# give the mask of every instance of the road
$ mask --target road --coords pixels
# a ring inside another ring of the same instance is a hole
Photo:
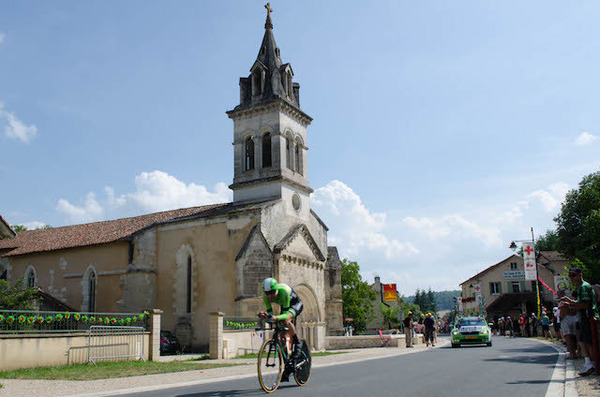
[[[524,396],[545,396],[558,356],[557,350],[534,340],[494,337],[492,347],[471,346],[453,349],[448,346],[415,353],[349,364],[315,368],[308,384],[304,387],[298,387],[291,377],[291,383],[283,383],[275,393],[279,396],[429,396],[505,396],[509,397]],[[167,396],[190,397],[242,396],[265,396],[255,377],[236,380],[132,394],[126,396]]]

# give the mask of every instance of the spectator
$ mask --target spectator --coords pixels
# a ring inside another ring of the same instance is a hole
[[[538,335],[537,326],[538,328],[538,320],[534,312],[533,314],[532,312],[530,321],[531,331],[531,336],[533,337],[537,337]],[[545,311],[544,310],[543,315],[545,315]]]
[[[424,326],[424,333],[425,341],[427,348],[429,345],[430,342],[433,348],[434,345],[435,347],[434,340],[435,321],[433,318],[431,314],[432,313],[427,313],[427,314],[423,322]]]
[[[413,334],[413,328],[414,324],[413,319],[413,313],[409,311],[407,316],[403,321],[404,330],[405,336],[406,347],[408,348],[412,348]]]
[[[550,337],[550,320],[545,310],[542,314],[541,322],[542,334],[543,337],[549,339]],[[537,331],[536,331],[534,336],[537,336]]]
[[[520,332],[520,336],[523,337],[525,337],[525,318],[528,316],[524,313],[523,313],[518,320],[518,324]]]
[[[560,316],[559,318],[560,312],[558,308],[559,307],[553,307],[553,323],[552,323],[554,331],[554,336],[555,338],[560,340],[562,339],[560,327]],[[557,293],[558,298],[560,298],[559,292],[560,294],[561,290],[560,289]],[[564,290],[563,292],[562,290],[563,294],[564,296]]]
[[[568,276],[571,282],[576,288],[573,294],[573,299],[566,297],[561,298],[561,302],[565,302],[567,307],[578,310],[579,316],[579,327],[577,335],[577,339],[584,356],[584,365],[579,374],[581,376],[586,376],[595,372],[595,366],[591,359],[593,356],[592,333],[591,322],[597,314],[597,305],[594,291],[590,284],[583,280],[581,268],[573,268],[569,270]]]
[[[561,327],[561,333],[566,343],[569,354],[567,358],[573,360],[577,358],[577,347],[576,332],[578,320],[577,310],[570,308],[561,300],[558,307],[559,319]],[[566,296],[566,292],[563,290],[559,290],[558,294],[559,300]]]
[[[506,322],[507,330],[509,331],[509,335],[510,337],[514,337],[515,336],[514,331],[514,322],[511,318],[510,316],[507,316]]]

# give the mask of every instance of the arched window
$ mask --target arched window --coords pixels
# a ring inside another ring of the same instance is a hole
[[[187,262],[187,266],[186,289],[186,311],[187,313],[191,313],[192,309],[192,260],[191,256],[188,256]]]
[[[295,171],[301,174],[302,176],[303,172],[302,167],[302,162],[301,155],[302,145],[300,141],[296,141],[295,146],[295,154],[294,158],[295,162]]]
[[[95,312],[96,308],[96,300],[95,302],[96,294],[96,273],[93,271],[91,271],[88,277],[88,304],[87,311],[90,312]]]
[[[173,293],[175,314],[181,316],[188,315],[194,311],[194,299],[196,288],[194,276],[197,272],[197,259],[194,254],[192,247],[186,244],[180,247],[175,256],[175,271],[173,274]]]
[[[28,288],[32,288],[36,286],[36,277],[35,270],[31,267],[30,267],[27,273],[26,278],[26,287]]]
[[[254,169],[254,143],[252,139],[252,137],[248,137],[245,142],[245,154],[244,169],[245,171]]]
[[[271,142],[271,137],[270,133],[267,133],[263,135],[262,142],[262,167],[264,168],[273,166],[272,165]]]
[[[291,144],[291,140],[288,136],[286,139],[286,165],[288,169],[292,169],[292,161]]]

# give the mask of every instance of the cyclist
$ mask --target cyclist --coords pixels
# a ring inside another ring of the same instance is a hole
[[[296,361],[300,360],[301,349],[300,342],[297,336],[295,326],[295,319],[299,316],[303,309],[303,304],[295,291],[289,286],[283,283],[279,283],[273,278],[267,278],[262,282],[263,294],[263,298],[266,308],[266,312],[262,311],[258,313],[259,317],[265,319],[271,319],[277,321],[283,322],[288,329],[287,334],[291,337],[294,347],[292,357]],[[281,310],[281,314],[277,316],[273,316],[272,303],[280,304]]]

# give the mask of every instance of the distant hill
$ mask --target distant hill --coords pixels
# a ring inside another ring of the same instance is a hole
[[[451,291],[441,291],[439,292],[433,291],[434,297],[436,301],[438,311],[450,310],[454,309],[455,303],[452,297],[458,297],[462,294],[460,290],[455,290]],[[406,300],[410,303],[414,303],[415,295],[407,297],[406,296]]]

